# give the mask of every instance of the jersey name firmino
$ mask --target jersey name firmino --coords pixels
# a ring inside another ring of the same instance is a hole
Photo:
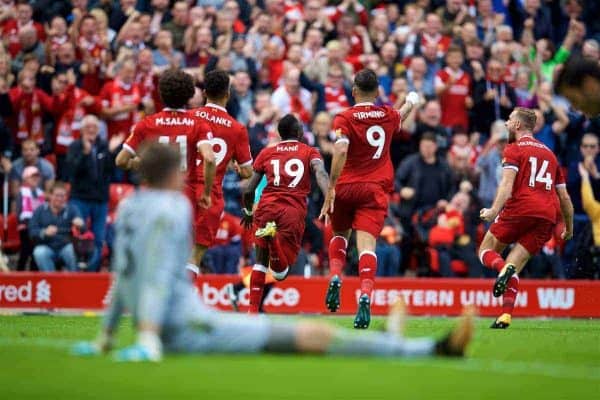
[[[353,113],[354,118],[360,119],[383,118],[386,116],[386,112],[379,110],[373,110],[375,111],[361,112],[357,112]]]

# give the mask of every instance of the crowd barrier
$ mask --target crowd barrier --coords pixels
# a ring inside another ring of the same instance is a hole
[[[10,273],[0,275],[0,308],[9,309],[76,310],[101,310],[109,303],[111,294],[111,275],[106,273],[93,274],[53,273]],[[458,315],[464,305],[473,303],[477,306],[480,315],[487,316],[497,315],[500,311],[501,300],[493,297],[491,291],[493,281],[483,279],[387,278],[377,280],[372,297],[372,312],[376,315],[386,315],[389,306],[400,296],[404,298],[410,313],[416,315]],[[514,315],[536,317],[600,317],[600,281],[579,281],[533,280],[521,279]],[[266,299],[265,308],[268,313],[294,314],[301,313],[313,314],[326,312],[324,302],[327,280],[321,276],[308,279],[300,277],[290,277],[285,281],[276,283]],[[205,303],[223,310],[231,310],[229,298],[226,285],[239,282],[240,277],[233,275],[204,275],[198,279],[197,284],[199,295]],[[359,293],[359,283],[357,277],[345,277],[339,314],[354,314]],[[248,302],[248,290],[244,289],[240,294],[241,312],[246,309]]]

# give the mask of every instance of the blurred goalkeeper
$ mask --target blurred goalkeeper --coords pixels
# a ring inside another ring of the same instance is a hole
[[[456,328],[439,341],[431,338],[406,339],[402,337],[404,314],[403,303],[399,302],[392,309],[388,323],[388,332],[353,332],[318,322],[271,320],[263,316],[232,314],[217,312],[202,303],[184,268],[192,246],[191,211],[188,201],[181,192],[184,183],[178,152],[170,147],[155,143],[148,145],[141,155],[139,172],[148,187],[126,200],[119,210],[116,226],[116,238],[113,263],[116,278],[112,302],[105,316],[102,331],[95,341],[76,344],[74,352],[79,355],[94,355],[111,350],[121,314],[126,310],[130,311],[137,333],[137,339],[134,345],[116,352],[116,359],[120,361],[160,361],[164,352],[187,353],[254,353],[263,352],[377,356],[382,357],[405,356],[462,356],[472,336],[473,326],[473,312],[469,310]]]

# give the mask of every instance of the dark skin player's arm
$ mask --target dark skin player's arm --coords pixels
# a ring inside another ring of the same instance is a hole
[[[329,187],[330,180],[328,174],[325,169],[323,161],[319,159],[311,161],[311,167],[317,181],[317,184],[325,197]]]
[[[333,212],[333,206],[335,198],[335,187],[338,180],[344,167],[346,162],[349,144],[348,142],[343,140],[335,142],[331,169],[331,173],[328,188],[326,192],[325,199],[319,218],[320,219],[326,219],[329,213]]]
[[[254,203],[255,193],[256,189],[262,180],[263,174],[254,171],[242,196],[242,203],[244,208],[243,213],[241,224],[248,229],[252,226],[252,216]]]

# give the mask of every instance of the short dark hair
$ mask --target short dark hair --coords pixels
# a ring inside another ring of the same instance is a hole
[[[359,71],[355,76],[354,81],[354,85],[357,89],[366,94],[375,92],[378,90],[379,84],[377,76],[375,72],[370,69],[366,68]]]
[[[424,132],[421,137],[420,142],[425,141],[429,141],[433,142],[437,144],[437,138],[435,133],[430,131],[426,131],[428,132]]]
[[[228,72],[221,70],[215,70],[208,72],[205,76],[204,83],[204,87],[205,93],[207,98],[214,99],[216,100],[225,98],[229,94],[230,86],[230,77]]]
[[[195,91],[194,80],[192,76],[179,69],[172,68],[163,72],[159,80],[159,91],[162,101],[167,107],[174,108],[183,108],[194,95]]]
[[[154,142],[148,142],[143,145],[140,154],[139,172],[143,181],[149,185],[155,187],[162,186],[175,170],[180,168],[181,157],[178,150],[171,146]]]
[[[531,109],[523,107],[516,107],[514,110],[516,114],[517,119],[523,123],[524,128],[530,131],[534,129],[537,119],[535,111]]]
[[[585,77],[592,77],[599,81],[600,81],[600,65],[595,61],[583,58],[584,57],[576,57],[569,60],[560,71],[554,83],[555,91],[559,93],[566,87],[573,87],[578,88],[582,87]]]
[[[279,122],[277,128],[280,136],[282,140],[297,139],[301,139],[303,132],[302,126],[296,117],[291,114],[286,114]]]

